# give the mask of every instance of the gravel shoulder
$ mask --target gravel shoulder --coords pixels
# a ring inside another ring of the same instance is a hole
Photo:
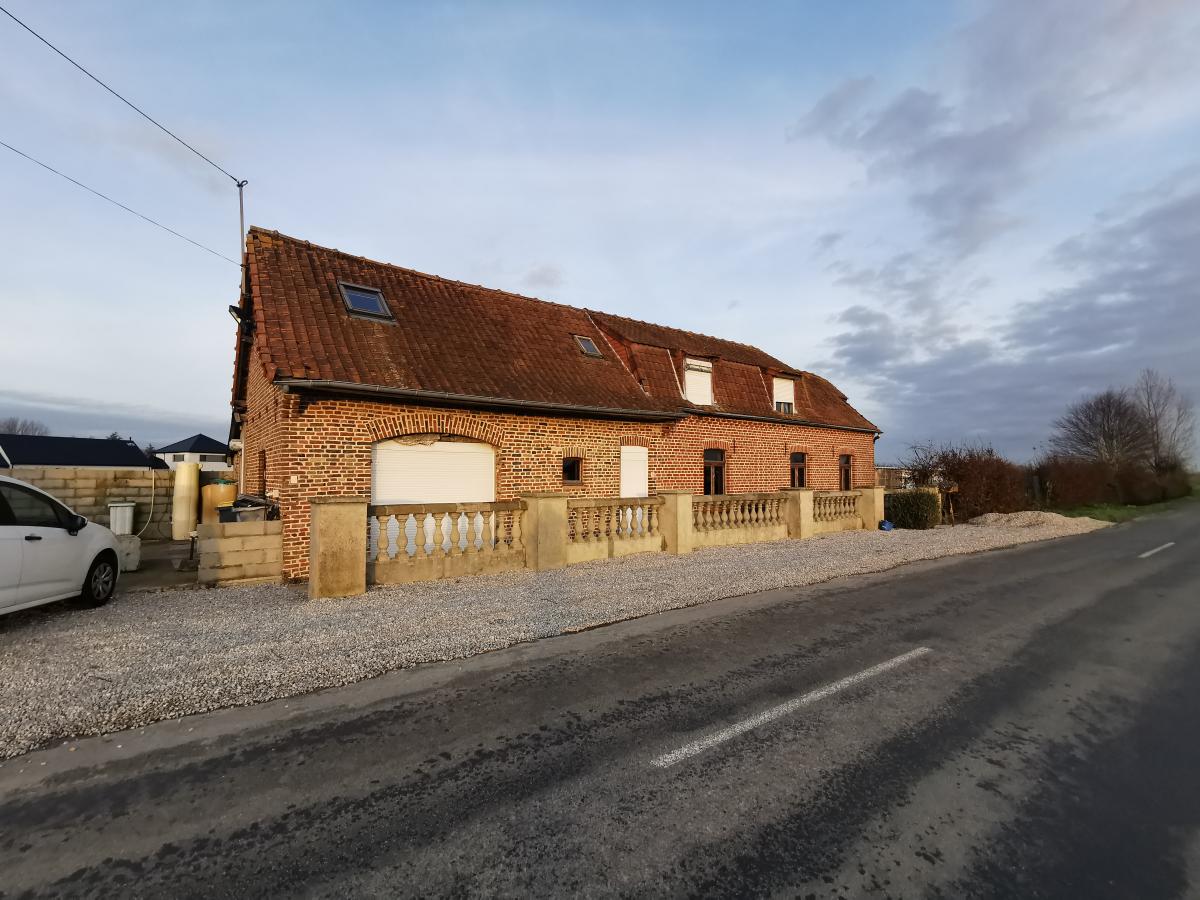
[[[686,557],[650,554],[584,564],[548,573],[525,572],[376,588],[361,598],[308,602],[304,586],[271,585],[125,593],[100,610],[84,610],[60,604],[0,617],[0,759],[10,758],[64,738],[106,733],[216,709],[250,704],[347,684],[424,662],[459,658],[524,642],[757,591],[808,585],[843,576],[879,572],[910,562],[983,551],[1096,530],[1109,523],[1042,513],[929,531],[845,532],[809,539],[699,550]]]

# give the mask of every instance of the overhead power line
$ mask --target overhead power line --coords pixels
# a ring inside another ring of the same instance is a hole
[[[195,246],[236,266],[240,264],[236,261],[201,243],[192,239],[92,188],[1,140],[0,145],[43,168],[102,199],[163,230]]]
[[[233,181],[241,189],[246,182],[240,180],[167,128],[54,45],[7,9],[0,5],[0,11],[88,77],[156,127]]]

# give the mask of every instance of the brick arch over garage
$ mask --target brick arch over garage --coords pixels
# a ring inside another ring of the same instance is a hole
[[[470,415],[452,414],[420,411],[385,417],[372,421],[367,429],[372,441],[376,442],[411,434],[444,434],[470,438],[498,447],[502,444],[503,431],[495,425]]]

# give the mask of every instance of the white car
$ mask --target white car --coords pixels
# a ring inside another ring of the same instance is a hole
[[[47,493],[16,479],[0,475],[0,615],[6,613],[68,598],[79,598],[87,605],[98,606],[108,602],[115,590],[119,573],[118,543],[110,530],[76,514]]]

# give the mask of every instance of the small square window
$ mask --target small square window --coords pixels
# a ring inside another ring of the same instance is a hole
[[[588,336],[574,335],[575,339],[582,352],[586,355],[601,358],[602,354],[594,340]]]
[[[569,484],[577,484],[582,482],[582,459],[577,457],[568,457],[563,459],[563,482]]]
[[[786,414],[792,414],[794,411],[794,403],[782,401],[777,401],[775,405],[776,412]]]
[[[381,293],[378,289],[339,282],[339,288],[346,306],[351,313],[363,316],[386,319],[391,319],[392,317]]]

